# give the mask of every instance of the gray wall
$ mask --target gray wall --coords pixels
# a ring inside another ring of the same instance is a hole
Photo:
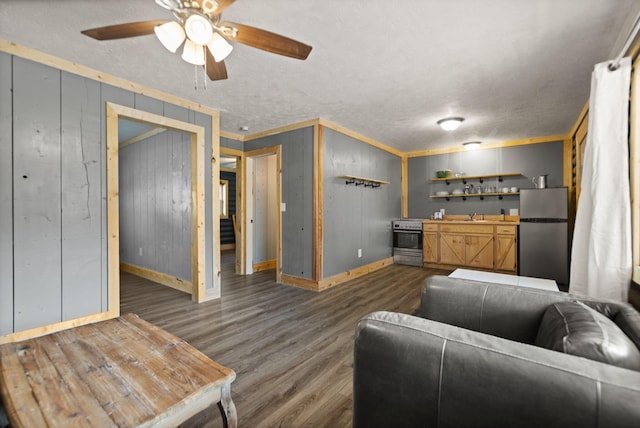
[[[120,218],[120,256],[122,262],[159,272],[188,281],[192,281],[192,269],[191,250],[192,240],[191,147],[191,137],[189,133],[168,130],[141,141],[125,146],[119,150]]]
[[[382,150],[325,127],[323,134],[324,189],[324,219],[323,223],[324,237],[324,279],[331,276],[392,256],[391,220],[401,216],[401,158]],[[346,185],[345,180],[336,177],[342,175],[348,175],[376,179],[391,182],[376,188],[351,185]],[[362,257],[358,258],[358,249],[362,249]]]
[[[236,149],[234,150],[244,151],[244,143],[241,141],[239,141],[223,137],[220,137],[220,147],[223,148]]]
[[[313,127],[306,127],[250,141],[245,143],[245,152],[271,146],[281,145],[281,201],[286,204],[286,212],[282,213],[282,273],[308,279],[313,279],[313,142],[314,138]]]
[[[277,157],[274,155],[270,155],[256,158],[254,164],[254,190],[253,194],[254,200],[253,206],[254,210],[253,224],[254,250],[253,263],[265,262],[276,259],[278,246],[277,237],[277,217],[279,214],[277,203]]]
[[[6,334],[62,321],[107,310],[108,294],[107,272],[106,169],[106,102],[112,102],[203,126],[205,130],[205,159],[211,159],[212,120],[210,116],[7,54],[0,53],[0,304],[0,334]],[[213,253],[211,163],[205,161],[205,267],[207,288],[213,287]]]
[[[548,181],[549,187],[561,187],[563,183],[563,141],[544,143],[493,149],[484,149],[421,157],[410,158],[408,164],[408,217],[423,218],[429,217],[434,211],[444,208],[447,214],[467,214],[471,213],[500,214],[502,208],[508,215],[511,208],[519,208],[519,199],[516,195],[504,197],[501,201],[497,196],[488,197],[483,200],[477,197],[469,198],[465,201],[460,198],[453,198],[448,201],[444,199],[431,199],[429,196],[441,190],[451,191],[457,188],[463,188],[463,182],[452,181],[448,186],[443,182],[432,182],[431,179],[436,177],[436,171],[442,169],[450,169],[454,172],[463,172],[471,176],[475,175],[505,173],[522,173],[524,177],[506,178],[501,184],[494,179],[485,182],[484,185],[530,188],[534,187],[531,178],[543,174],[549,174]],[[478,180],[472,180],[474,186],[479,185]]]

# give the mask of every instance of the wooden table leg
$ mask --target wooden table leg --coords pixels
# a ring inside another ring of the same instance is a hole
[[[237,428],[237,413],[235,405],[231,397],[231,386],[229,382],[222,387],[221,392],[221,402],[220,402],[223,413],[223,417],[225,420],[225,426],[229,428]]]

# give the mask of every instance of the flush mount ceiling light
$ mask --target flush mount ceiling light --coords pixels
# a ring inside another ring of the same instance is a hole
[[[100,41],[142,36],[155,33],[164,47],[174,54],[184,43],[182,57],[186,62],[203,67],[206,74],[212,81],[227,79],[227,70],[223,61],[231,52],[233,48],[229,41],[243,44],[269,52],[305,61],[312,48],[304,43],[264,30],[250,26],[231,22],[222,22],[221,13],[237,0],[155,0],[156,4],[172,12],[177,21],[152,20],[105,26],[81,31],[86,35]]]
[[[463,147],[467,150],[473,150],[479,148],[479,147],[481,144],[481,142],[479,141],[470,141],[472,142],[467,142],[463,143]]]
[[[460,117],[452,117],[450,118],[445,118],[437,121],[437,123],[443,130],[448,131],[452,131],[458,128],[464,120],[464,118]]]

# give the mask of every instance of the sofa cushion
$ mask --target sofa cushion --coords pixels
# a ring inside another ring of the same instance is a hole
[[[544,313],[535,342],[538,346],[634,370],[640,370],[640,352],[636,346],[612,320],[595,310],[578,301],[565,301],[550,305]]]

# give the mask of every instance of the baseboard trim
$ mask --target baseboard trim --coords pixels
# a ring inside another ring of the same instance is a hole
[[[355,279],[393,264],[393,257],[389,257],[366,265],[364,265],[319,281],[282,274],[280,283],[314,291],[323,291],[353,279]]]
[[[85,316],[78,318],[51,324],[35,328],[8,334],[0,337],[0,345],[29,339],[45,335],[67,329],[114,318],[119,316],[119,308],[108,311],[96,313],[92,315]]]
[[[311,279],[304,278],[283,274],[281,276],[280,283],[305,289],[312,291],[319,291],[318,287],[317,282]]]
[[[393,257],[390,257],[365,265],[356,268],[319,281],[319,291],[325,290],[350,280],[355,279],[393,264]]]
[[[253,273],[258,272],[270,269],[274,269],[276,266],[276,260],[274,259],[275,260],[271,260],[260,262],[253,264]]]
[[[141,277],[181,291],[191,295],[192,293],[192,283],[170,275],[145,268],[125,263],[120,263],[120,270],[126,272],[136,275]]]

